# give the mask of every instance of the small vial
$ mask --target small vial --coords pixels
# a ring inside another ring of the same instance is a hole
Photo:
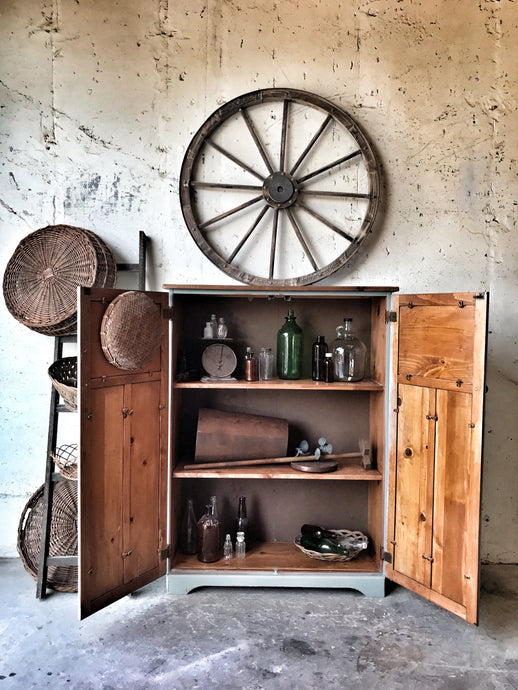
[[[245,558],[246,549],[245,538],[244,532],[237,532],[236,551],[236,558],[241,559]]]
[[[323,380],[326,382],[334,382],[334,370],[333,353],[325,353],[324,365]]]
[[[246,348],[245,365],[245,379],[248,381],[255,381],[258,379],[257,370],[257,360],[250,346]]]
[[[229,561],[232,557],[233,553],[233,549],[230,534],[226,534],[225,540],[224,542],[223,551],[224,559]]]
[[[217,332],[217,337],[223,339],[227,337],[228,331],[228,330],[224,317],[220,317],[218,321]]]

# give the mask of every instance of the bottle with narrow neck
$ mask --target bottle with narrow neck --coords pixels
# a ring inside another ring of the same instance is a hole
[[[296,322],[296,318],[293,309],[289,309],[284,325],[279,329],[277,337],[277,373],[280,379],[300,379],[302,375],[303,337],[302,330]]]
[[[236,532],[243,532],[247,537],[248,533],[248,521],[247,514],[246,497],[242,495],[239,499],[238,511],[236,521]]]
[[[198,559],[202,562],[213,562],[219,560],[220,556],[220,548],[219,521],[217,517],[216,498],[214,495],[210,500],[207,511],[200,519],[197,524],[198,536]]]
[[[324,336],[317,336],[312,348],[312,379],[316,381],[320,381],[324,380],[324,375],[325,355],[327,352],[327,345]]]
[[[363,380],[365,374],[367,348],[364,344],[352,331],[352,318],[344,318],[344,323],[336,328],[337,336],[333,344],[334,381],[344,381],[351,382]]]
[[[183,515],[180,530],[180,539],[179,548],[181,552],[188,555],[192,555],[197,553],[197,523],[192,498],[188,498],[186,508]]]

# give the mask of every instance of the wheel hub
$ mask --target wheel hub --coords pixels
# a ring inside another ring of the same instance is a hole
[[[263,184],[263,195],[267,203],[274,208],[286,208],[292,205],[298,197],[298,186],[294,178],[287,173],[279,172],[275,172],[266,178]]]

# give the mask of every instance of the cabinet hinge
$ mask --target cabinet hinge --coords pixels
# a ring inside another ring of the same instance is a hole
[[[386,310],[385,313],[385,323],[392,323],[397,322],[397,312],[393,311]]]
[[[392,556],[389,552],[385,551],[383,547],[381,545],[380,548],[380,556],[381,560],[386,562],[390,564],[392,564]]]
[[[164,307],[162,314],[163,314],[163,318],[170,320],[173,320],[173,309],[170,307],[166,307],[165,309]]]
[[[170,546],[169,544],[163,549],[158,549],[160,560],[164,560],[170,557]]]

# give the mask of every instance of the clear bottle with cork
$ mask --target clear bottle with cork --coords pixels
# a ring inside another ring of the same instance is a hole
[[[273,371],[274,357],[271,348],[267,347],[262,347],[260,348],[258,364],[259,370],[259,380],[269,380],[273,378]]]
[[[245,559],[246,549],[245,536],[244,532],[237,532],[236,547],[235,551],[237,559]]]

